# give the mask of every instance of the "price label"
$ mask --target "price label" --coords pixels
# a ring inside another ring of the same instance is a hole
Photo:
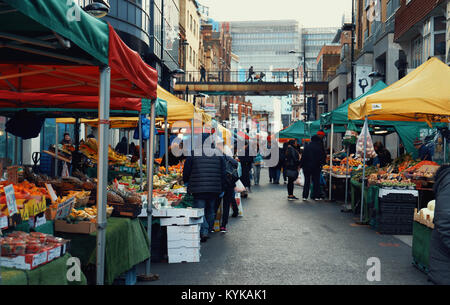
[[[65,201],[58,205],[55,219],[62,219],[69,215],[71,211],[75,201],[75,197],[73,197]]]
[[[61,246],[57,246],[59,247],[54,248],[50,250],[49,249],[48,256],[48,260],[50,261],[56,258],[60,257],[61,253]]]
[[[46,252],[39,253],[33,256],[32,267],[35,267],[47,262],[47,257],[48,251],[44,251]]]
[[[45,185],[49,194],[51,198],[52,203],[56,201],[57,200],[57,196],[51,184],[47,184],[47,182]]]
[[[6,216],[1,216],[0,219],[0,229],[4,229],[8,228],[8,217]]]
[[[18,213],[15,195],[14,189],[12,184],[9,185],[4,187],[5,194],[7,203],[8,210],[9,212],[9,216],[13,216],[14,214]]]

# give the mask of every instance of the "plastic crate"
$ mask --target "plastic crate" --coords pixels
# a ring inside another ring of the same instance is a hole
[[[377,229],[377,230],[380,234],[399,235],[412,235],[413,227],[413,223],[407,224],[391,224],[379,223]]]
[[[39,172],[45,174],[49,176],[53,176],[54,172],[52,170],[54,166],[54,162],[52,162],[53,158],[49,155],[44,153],[42,153],[40,157]]]
[[[129,203],[121,204],[113,203],[109,203],[107,204],[111,206],[115,208],[114,209],[111,216],[116,217],[118,217],[137,218],[138,215],[141,214],[142,206],[137,204],[127,204]]]
[[[408,217],[405,215],[380,214],[377,219],[377,222],[381,224],[411,224],[413,221],[413,215],[410,216],[412,217]]]
[[[418,197],[408,193],[390,193],[388,194],[383,196],[379,198],[379,202],[390,203],[399,203],[397,202],[406,203],[413,203],[417,204]]]
[[[388,203],[379,201],[379,213],[382,214],[392,214],[396,215],[403,214],[411,215],[411,219],[413,219],[414,208],[418,207],[417,206],[416,203]]]

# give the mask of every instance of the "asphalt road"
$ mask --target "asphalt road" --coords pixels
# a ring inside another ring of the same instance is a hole
[[[202,244],[200,263],[184,263],[178,264],[152,263],[152,272],[160,275],[160,280],[144,284],[169,285],[245,285],[352,284],[406,284],[425,285],[429,284],[425,275],[412,266],[411,247],[393,236],[377,234],[372,228],[364,226],[355,226],[356,214],[340,212],[341,205],[337,203],[319,202],[288,201],[286,186],[268,184],[268,169],[263,169],[261,173],[261,185],[253,187],[248,199],[243,200],[244,217],[230,218],[228,233],[213,233],[208,241]],[[367,266],[367,260],[372,257],[379,258],[381,281],[367,281],[367,272],[371,266]],[[301,198],[301,188],[296,186],[295,195]]]

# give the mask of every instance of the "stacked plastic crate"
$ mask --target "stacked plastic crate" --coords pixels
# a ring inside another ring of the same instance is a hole
[[[204,210],[202,209],[192,209],[188,208],[184,209],[180,208],[170,208],[168,209],[164,209],[154,210],[154,217],[161,217],[160,222],[161,226],[167,227],[167,238],[168,260],[169,263],[193,262],[200,262],[200,227],[203,222]]]
[[[377,229],[379,233],[384,234],[411,235],[413,230],[414,209],[417,207],[418,199],[418,190],[396,190],[380,189],[379,194],[379,205],[377,217]]]

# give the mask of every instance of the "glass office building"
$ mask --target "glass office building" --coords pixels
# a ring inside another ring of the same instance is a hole
[[[259,70],[284,69],[293,69],[299,66],[298,54],[289,54],[290,50],[300,51],[300,30],[298,22],[293,20],[285,20],[281,21],[254,21],[230,22],[231,27],[232,45],[232,52],[239,56],[239,66],[243,69],[248,70],[249,66],[253,66],[255,71]]]
[[[317,70],[317,56],[319,55],[320,51],[325,44],[330,44],[333,40],[339,28],[337,27],[327,27],[323,28],[303,28],[302,33],[302,41],[304,45],[305,49],[301,51],[306,53],[306,70]]]

